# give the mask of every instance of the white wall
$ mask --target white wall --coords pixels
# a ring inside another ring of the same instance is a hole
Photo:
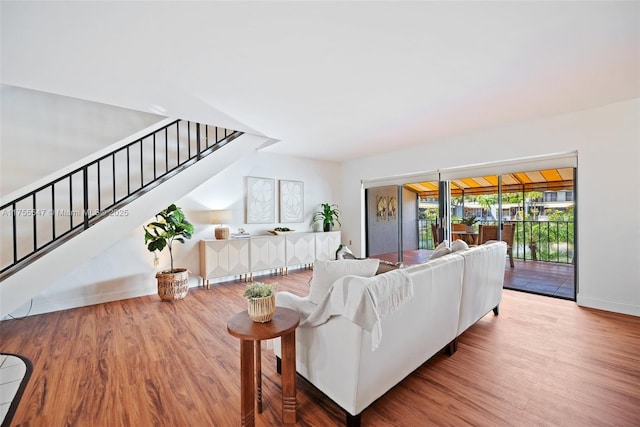
[[[232,232],[236,232],[239,226],[254,234],[267,234],[266,230],[275,228],[280,223],[245,225],[245,176],[274,178],[276,185],[279,179],[303,181],[305,191],[305,222],[285,224],[297,231],[312,231],[310,223],[312,213],[319,209],[322,202],[338,202],[340,167],[337,163],[312,160],[255,152],[228,167],[176,202],[184,210],[188,220],[194,224],[196,231],[194,237],[183,245],[177,244],[174,250],[174,262],[176,266],[188,268],[192,273],[191,287],[199,284],[199,258],[198,243],[200,239],[213,238],[214,227],[210,222],[210,210],[215,209],[232,209],[233,215],[230,227]],[[120,299],[156,293],[154,274],[169,267],[169,259],[167,250],[160,254],[160,264],[155,268],[153,264],[153,254],[146,250],[142,226],[152,219],[151,214],[149,219],[135,227],[128,236],[90,260],[77,266],[72,272],[55,282],[34,299],[30,314],[35,314]],[[12,316],[21,316],[29,312],[31,301],[13,312]],[[276,220],[278,215],[276,202]]]
[[[197,274],[199,270],[197,240],[213,236],[213,225],[209,224],[208,209],[233,209],[232,232],[244,223],[244,189],[246,176],[252,176],[303,181],[305,185],[305,216],[309,219],[322,202],[338,203],[342,212],[343,243],[349,243],[357,255],[363,250],[364,233],[362,179],[422,172],[451,167],[578,150],[577,212],[578,216],[578,304],[640,316],[640,251],[636,249],[640,236],[640,193],[637,188],[640,177],[640,131],[638,126],[640,114],[640,98],[603,107],[560,116],[535,120],[439,141],[421,146],[339,164],[258,153],[232,165],[178,201],[196,227],[196,236],[185,245],[176,250],[177,262]],[[84,305],[118,298],[124,288],[130,295],[155,293],[153,255],[145,251],[141,223],[129,236],[90,261],[79,266],[65,278],[54,283],[34,300],[34,313],[59,308],[64,304]],[[259,233],[277,224],[243,226],[250,232]],[[299,231],[311,229],[308,223],[288,225]],[[158,268],[166,268],[168,262],[165,253]],[[21,315],[29,308],[27,304],[13,314]]]
[[[0,85],[0,193],[4,196],[23,187],[136,132],[164,119],[160,116],[98,103],[92,102],[6,85]]]
[[[640,98],[602,107],[549,118],[535,120],[452,138],[386,154],[348,162],[343,165],[343,209],[346,214],[343,223],[343,240],[353,240],[352,250],[357,254],[364,251],[364,237],[362,225],[361,180],[412,173],[561,152],[578,151],[577,207],[578,223],[577,243],[578,267],[578,304],[623,313],[640,315],[640,252],[637,247],[640,240],[640,193],[638,186],[640,179]]]
[[[214,225],[210,224],[210,210],[232,210],[232,219],[228,225],[231,233],[235,233],[240,226],[253,235],[268,234],[267,230],[282,225],[298,231],[312,231],[311,219],[314,212],[319,210],[322,202],[338,203],[340,184],[340,165],[332,162],[319,161],[258,152],[249,158],[244,159],[232,165],[226,170],[218,174],[179,201],[189,219],[193,222],[196,228],[196,236],[180,249],[181,265],[188,268],[197,275],[199,271],[199,263],[198,240],[203,239],[212,239],[214,235]],[[271,224],[246,224],[245,206],[246,194],[246,176],[269,178],[273,178],[276,185],[276,222]],[[278,204],[278,183],[279,179],[300,181],[304,182],[304,222],[283,224],[277,221],[279,217]]]

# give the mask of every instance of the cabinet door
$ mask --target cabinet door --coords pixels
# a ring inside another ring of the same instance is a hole
[[[200,240],[201,275],[205,280],[209,278],[218,277],[229,275],[229,249],[227,241],[209,240]]]
[[[286,266],[292,266],[313,264],[315,257],[315,233],[296,233],[286,235]]]
[[[340,246],[341,238],[341,231],[333,231],[331,232],[321,232],[315,233],[316,239],[316,259],[323,260],[334,260],[336,252]]]
[[[253,272],[270,269],[271,268],[269,251],[270,237],[252,237],[250,240],[250,271]]]
[[[270,263],[273,268],[282,268],[286,266],[286,245],[284,236],[277,236],[270,239],[269,249]]]
[[[264,237],[256,237],[250,239],[250,262],[251,272],[280,268],[285,266],[285,240],[284,236],[266,236]]]
[[[239,239],[235,240],[228,240],[228,275],[244,274],[250,272],[249,257],[249,239]]]

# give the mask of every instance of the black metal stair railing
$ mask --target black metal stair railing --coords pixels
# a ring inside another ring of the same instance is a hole
[[[94,160],[39,187],[0,207],[0,225],[2,232],[0,281],[5,279],[61,244],[105,218],[111,216],[126,216],[127,212],[124,206],[181,171],[214,152],[243,134],[242,132],[181,120],[177,120],[165,126]]]

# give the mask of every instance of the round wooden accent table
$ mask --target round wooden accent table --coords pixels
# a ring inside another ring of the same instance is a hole
[[[254,399],[257,404],[258,413],[262,413],[261,362],[261,340],[281,337],[282,355],[282,419],[285,424],[296,424],[296,369],[295,330],[299,324],[300,319],[297,311],[277,306],[273,319],[266,323],[253,322],[246,311],[238,313],[228,320],[227,329],[230,334],[240,339],[241,377],[241,426],[255,426]]]

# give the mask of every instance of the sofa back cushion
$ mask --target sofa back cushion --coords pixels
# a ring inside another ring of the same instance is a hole
[[[469,249],[469,248],[468,244],[464,241],[460,239],[457,239],[452,243],[451,248],[451,252],[456,252]]]
[[[398,269],[403,267],[403,263],[399,262],[395,263],[383,260],[379,260],[379,265],[377,270],[375,274],[377,275],[385,273],[393,270]],[[342,259],[361,260],[368,259],[366,258],[356,258],[350,251],[342,254],[342,257],[338,257],[335,259]],[[346,248],[346,246],[343,247]]]
[[[435,248],[430,257],[429,260],[434,260],[443,256],[450,254],[451,252],[450,248],[448,246],[448,242],[449,241],[445,240],[442,242]]]
[[[402,262],[393,263],[388,261],[380,260],[379,265],[375,274],[377,275],[386,273],[395,270],[402,268],[403,266]]]
[[[311,281],[311,289],[309,295],[309,300],[316,304],[320,303],[335,281],[340,278],[349,275],[353,275],[365,277],[374,277],[379,265],[379,260],[371,258],[362,260],[351,260],[347,259],[341,260],[316,260],[314,264],[313,275]]]

